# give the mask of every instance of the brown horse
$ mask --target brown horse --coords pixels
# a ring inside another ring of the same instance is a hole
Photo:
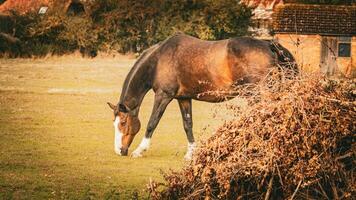
[[[177,99],[182,115],[184,128],[188,139],[188,151],[185,158],[190,159],[194,148],[194,137],[192,131],[192,99],[209,102],[219,102],[225,99],[206,91],[229,90],[233,85],[258,82],[267,75],[271,67],[288,62],[295,62],[289,51],[278,44],[246,37],[215,41],[205,41],[183,34],[177,34],[146,50],[135,63],[125,80],[120,99],[117,105],[107,103],[114,110],[115,146],[115,152],[120,155],[127,155],[129,147],[140,128],[140,122],[138,116],[141,103],[146,93],[151,89],[155,92],[154,107],[143,139],[138,147],[131,155],[135,157],[142,156],[142,152],[148,149],[152,135],[167,106],[173,99]]]

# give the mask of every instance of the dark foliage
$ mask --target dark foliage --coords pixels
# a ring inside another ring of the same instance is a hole
[[[3,40],[2,45],[0,43],[0,54],[4,56],[13,57],[27,57],[36,56],[34,57],[44,56],[48,54],[53,54],[60,55],[73,52],[77,50],[85,49],[85,53],[90,51],[93,46],[95,46],[91,34],[92,30],[88,31],[90,28],[90,24],[83,18],[73,18],[57,15],[39,16],[34,14],[26,15],[19,15],[13,14],[11,17],[11,21],[1,21],[0,26],[5,26],[7,31],[4,32],[19,41],[13,42],[0,37],[0,40]]]
[[[139,52],[156,43],[163,40],[179,31],[204,39],[213,40],[228,38],[247,34],[247,29],[250,21],[251,11],[236,0],[219,1],[207,0],[171,0],[156,0],[152,1],[146,0],[136,1],[124,0],[120,1],[112,0],[96,0],[87,5],[85,14],[77,16],[70,15],[50,14],[44,16],[32,15],[21,16],[13,14],[10,20],[0,20],[0,27],[7,27],[1,31],[16,37],[21,41],[16,43],[2,42],[6,45],[0,45],[0,54],[12,57],[25,56],[40,56],[50,54],[64,54],[79,50],[84,55],[95,56],[98,51],[111,51],[123,53],[132,52]],[[0,35],[0,40],[4,40]]]

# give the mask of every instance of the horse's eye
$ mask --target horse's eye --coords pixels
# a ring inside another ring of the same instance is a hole
[[[120,121],[120,125],[125,125],[126,123],[126,121],[122,120],[124,121]]]

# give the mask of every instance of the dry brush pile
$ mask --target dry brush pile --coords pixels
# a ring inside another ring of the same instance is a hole
[[[245,95],[249,103],[247,109],[234,105],[229,106],[236,115],[234,120],[225,123],[207,140],[203,142],[195,154],[193,160],[181,171],[174,171],[164,174],[165,183],[149,182],[148,189],[153,199],[350,199],[356,195],[355,168],[355,148],[356,91],[355,80],[331,80],[323,78],[309,77],[295,80],[273,81],[277,78],[271,78],[263,84],[253,87],[246,87],[238,89],[241,95]]]

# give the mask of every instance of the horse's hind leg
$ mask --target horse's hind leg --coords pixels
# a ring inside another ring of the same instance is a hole
[[[188,148],[184,158],[188,160],[191,160],[192,156],[195,146],[195,142],[192,130],[193,123],[192,120],[192,103],[191,99],[178,99],[179,106],[182,114],[184,130],[185,130],[188,141]]]
[[[150,144],[150,140],[152,136],[154,131],[158,124],[168,104],[171,102],[172,98],[167,95],[166,93],[162,92],[157,92],[155,96],[154,105],[146,131],[145,135],[141,142],[139,146],[136,150],[132,152],[131,156],[134,157],[140,157],[142,156],[142,152],[148,149]]]

